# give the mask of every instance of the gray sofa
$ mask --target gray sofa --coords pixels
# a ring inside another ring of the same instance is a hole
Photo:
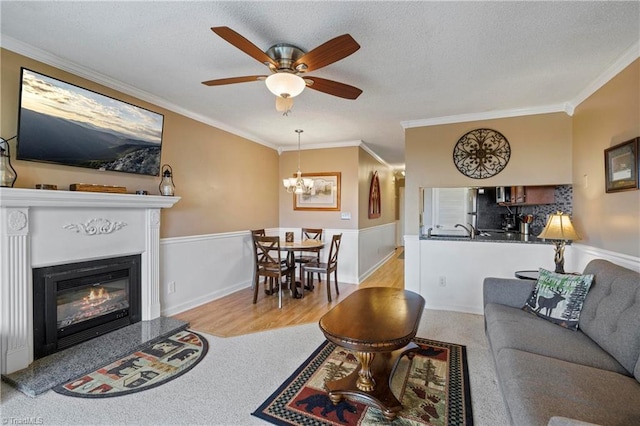
[[[574,332],[521,310],[536,283],[531,280],[485,278],[483,291],[486,332],[494,361],[499,384],[510,421],[514,425],[550,425],[592,423],[604,425],[640,425],[640,274],[607,261],[598,259],[590,262],[583,273],[594,275],[594,280],[585,300],[579,320],[579,330]]]

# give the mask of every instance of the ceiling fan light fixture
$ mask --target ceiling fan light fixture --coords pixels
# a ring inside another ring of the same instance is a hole
[[[281,112],[285,115],[289,115],[288,114],[291,110],[293,106],[293,98],[287,96],[287,97],[276,96],[276,111]]]
[[[304,89],[306,85],[304,79],[294,74],[286,72],[281,72],[270,75],[266,78],[265,83],[268,89],[275,95],[282,98],[292,98],[300,94]]]

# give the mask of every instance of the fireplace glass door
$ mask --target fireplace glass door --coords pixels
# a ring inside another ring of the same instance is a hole
[[[109,314],[125,314],[129,307],[129,280],[127,276],[119,278],[113,276],[113,272],[104,283],[101,279],[86,285],[75,285],[65,289],[65,282],[58,283],[58,291],[56,295],[57,305],[56,321],[59,336],[64,336],[72,326]]]
[[[34,295],[33,311],[34,327],[34,358],[37,359],[66,348],[141,320],[141,280],[140,255],[127,256],[38,268],[33,269]]]

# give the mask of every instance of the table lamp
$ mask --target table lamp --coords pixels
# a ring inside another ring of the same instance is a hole
[[[556,265],[555,272],[558,273],[565,273],[564,268],[564,250],[566,241],[570,241],[579,240],[580,238],[574,228],[568,215],[560,211],[550,215],[546,224],[543,230],[537,237],[540,238],[554,240],[555,250],[554,260]]]

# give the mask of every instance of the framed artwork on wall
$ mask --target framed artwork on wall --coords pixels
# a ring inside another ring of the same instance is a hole
[[[381,196],[380,185],[378,175],[376,170],[372,175],[369,194],[368,209],[368,218],[370,219],[379,218],[381,215]]]
[[[314,182],[311,192],[306,194],[294,194],[293,203],[294,201],[294,210],[323,211],[340,211],[340,196],[341,172],[324,172],[322,173],[303,173],[302,178],[311,178]]]
[[[604,153],[605,157],[605,191],[608,193],[628,190],[639,189],[639,184],[638,178],[639,172],[639,157],[638,152],[640,141],[640,137],[638,137],[605,149]]]

